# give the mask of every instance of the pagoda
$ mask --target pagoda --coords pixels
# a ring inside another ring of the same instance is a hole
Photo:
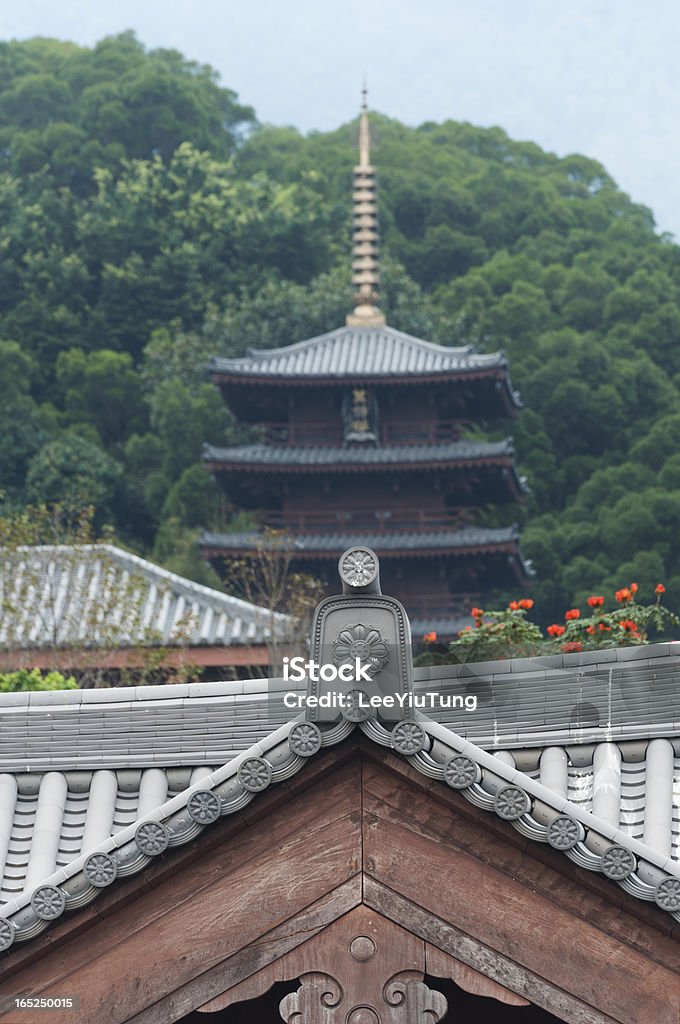
[[[329,581],[335,577],[338,552],[354,545],[366,545],[380,553],[385,590],[404,601],[416,636],[425,629],[450,637],[460,628],[471,606],[493,590],[524,586],[532,571],[520,554],[517,527],[490,528],[476,525],[481,507],[522,500],[527,487],[516,471],[512,440],[483,441],[466,438],[472,428],[516,416],[521,403],[510,382],[504,353],[480,354],[471,346],[447,347],[411,336],[388,326],[380,309],[376,173],[370,159],[370,130],[364,89],[359,126],[359,164],[354,168],[353,269],[356,303],[344,326],[318,337],[270,350],[249,349],[243,358],[213,358],[211,376],[237,420],[262,426],[261,442],[224,448],[205,446],[204,463],[223,486],[234,505],[255,514],[262,528],[244,533],[204,533],[202,540],[203,554],[219,567],[220,561],[253,556],[262,544],[283,543],[293,553],[291,567]]]

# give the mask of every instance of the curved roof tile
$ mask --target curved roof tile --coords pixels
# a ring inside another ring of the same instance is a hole
[[[513,442],[507,438],[501,441],[488,442],[464,441],[432,444],[368,445],[355,444],[343,446],[278,446],[259,444],[221,448],[208,445],[204,446],[203,457],[205,461],[261,466],[265,468],[276,466],[321,466],[325,467],[363,465],[373,468],[387,467],[399,463],[444,463],[473,461],[513,456],[514,452]]]
[[[109,646],[170,645],[226,645],[265,642],[273,631],[285,632],[288,622],[286,617],[188,580],[111,544],[89,545],[52,545],[0,550],[0,605],[3,611],[0,627],[0,648],[24,648]]]
[[[466,374],[495,369],[507,370],[507,361],[503,352],[480,354],[470,345],[463,347],[442,346],[404,333],[388,326],[374,327],[353,327],[345,326],[319,336],[276,349],[249,349],[243,358],[213,357],[210,367],[213,374],[234,377],[290,378],[323,377],[374,377]],[[521,404],[518,393],[511,390],[511,396],[517,405]]]
[[[65,911],[85,906],[119,875],[134,875],[169,847],[186,844],[213,822],[246,806],[261,790],[291,777],[322,747],[337,744],[357,726],[345,720],[323,731],[300,718],[287,722],[217,768],[159,769],[57,773],[24,777],[5,774],[0,777],[0,833],[10,838],[0,853],[3,867],[0,949],[37,936]],[[680,921],[680,863],[678,859],[677,790],[673,797],[673,776],[680,764],[674,758],[670,739],[653,740],[645,762],[657,788],[669,790],[668,807],[654,795],[626,797],[631,807],[616,804],[611,815],[612,766],[621,764],[614,745],[605,741],[586,751],[583,761],[592,776],[592,794],[583,773],[568,777],[566,752],[550,746],[538,778],[518,768],[513,755],[503,751],[490,753],[417,711],[411,722],[398,722],[389,733],[375,718],[358,726],[371,740],[402,754],[427,777],[458,790],[477,807],[497,814],[530,841],[547,842],[584,869],[603,873],[635,897],[653,902]],[[34,841],[40,818],[40,844]],[[665,816],[658,828],[660,808]]]

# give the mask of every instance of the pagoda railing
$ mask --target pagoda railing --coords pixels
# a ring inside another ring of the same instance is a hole
[[[409,615],[413,619],[441,618],[445,617],[451,619],[469,617],[472,608],[479,605],[480,599],[480,592],[458,593],[446,596],[436,592],[430,593],[419,592],[417,596],[405,598]]]
[[[386,532],[405,531],[424,532],[460,529],[474,521],[478,509],[471,507],[434,511],[399,506],[396,510],[308,511],[298,513],[273,510],[260,512],[262,523],[273,529],[287,530],[297,534],[322,531],[341,532],[351,532],[362,530],[381,533]]]
[[[263,429],[263,441],[268,444],[279,446],[339,446],[343,444],[342,425],[323,420],[286,423],[267,423]],[[459,420],[439,420],[435,422],[416,423],[384,421],[379,427],[380,443],[384,445],[441,443],[458,440],[462,432],[472,427],[470,423]]]

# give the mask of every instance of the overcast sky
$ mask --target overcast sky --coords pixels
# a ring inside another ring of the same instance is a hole
[[[147,47],[175,47],[192,59],[211,64],[220,72],[223,84],[237,91],[241,100],[254,106],[261,121],[294,125],[303,130],[333,128],[355,116],[363,75],[368,79],[370,106],[412,125],[451,118],[485,126],[500,125],[514,138],[531,140],[561,155],[578,151],[601,161],[623,189],[653,210],[660,230],[672,231],[680,241],[680,0],[429,0],[388,0],[149,0],[0,0],[0,36],[4,39],[49,36],[91,45],[102,36],[133,28]]]

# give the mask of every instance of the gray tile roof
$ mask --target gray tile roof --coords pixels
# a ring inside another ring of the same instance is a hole
[[[381,446],[353,444],[341,447],[325,446],[275,446],[259,444],[223,448],[205,445],[203,455],[204,461],[247,465],[249,469],[261,467],[265,469],[293,466],[335,468],[342,468],[365,465],[373,469],[406,463],[421,466],[425,464],[448,464],[458,462],[474,462],[511,457],[514,451],[511,438],[496,442],[459,441],[446,443]]]
[[[39,546],[0,550],[0,648],[38,649],[48,647],[133,646],[162,644],[217,645],[264,643],[273,631],[284,632],[287,622],[284,616],[198,584],[109,544]]]
[[[467,527],[460,530],[419,532],[414,531],[388,532],[377,534],[297,534],[291,537],[291,547],[292,551],[332,553],[357,545],[366,546],[379,551],[381,555],[397,551],[454,551],[463,554],[466,549],[512,544],[519,539],[519,530],[515,526],[504,528],[487,528]],[[204,532],[200,541],[203,547],[228,551],[247,551],[267,541],[264,536],[254,532],[229,534]],[[530,572],[529,562],[524,563],[524,567]],[[278,538],[271,543],[280,544]]]
[[[276,349],[249,349],[244,358],[212,358],[211,372],[236,377],[299,378],[339,377],[376,378],[391,376],[436,376],[463,375],[486,370],[507,368],[507,361],[503,353],[478,354],[471,345],[457,348],[438,345],[409,335],[388,326],[376,327],[353,327],[345,326],[320,336]],[[519,405],[519,396],[511,391],[514,401]]]
[[[473,714],[457,708],[428,710],[431,716],[473,742],[486,748],[501,747],[506,749],[612,740],[623,743],[680,733],[680,641],[588,652],[465,664],[424,666],[414,669],[416,691],[477,696],[477,706]]]
[[[43,771],[4,764],[0,781],[0,949],[36,936],[64,911],[86,905],[119,874],[127,876],[139,871],[167,848],[187,843],[221,816],[239,811],[262,789],[292,777],[317,750],[341,742],[356,726],[346,720],[319,733],[317,727],[293,718],[276,727],[263,709],[262,725],[241,736],[235,728],[231,747],[224,737],[216,741],[208,763],[156,762],[154,742],[148,742],[145,762],[126,751],[87,768],[88,722],[108,714],[107,729],[123,738],[138,727],[148,740],[158,735],[158,722],[147,716],[154,703],[173,702],[178,720],[170,746],[177,741],[183,707],[192,702],[201,711],[194,723],[196,738],[209,733],[217,707],[232,703],[235,725],[240,717],[254,722],[256,707],[269,700],[264,691],[228,690],[224,684],[203,684],[187,699],[186,687],[136,688],[126,692],[101,690],[96,698],[78,693],[0,694],[0,732],[13,716],[29,713],[31,732],[45,755],[55,755],[69,718],[78,722],[77,738],[63,762],[46,762]],[[528,840],[551,844],[582,868],[606,874],[633,896],[654,902],[680,920],[680,726],[655,739],[619,744],[600,726],[584,725],[576,742],[566,747],[550,738],[536,749],[487,751],[447,726],[416,710],[403,745],[398,723],[391,734],[374,719],[359,725],[368,738],[399,753],[407,747],[410,764],[430,779],[453,786],[478,807],[510,822]],[[655,665],[646,667],[646,694],[655,702]],[[675,653],[659,651],[637,661],[677,660]],[[637,707],[629,713],[629,726],[636,719]],[[411,745],[417,732],[421,749]]]

